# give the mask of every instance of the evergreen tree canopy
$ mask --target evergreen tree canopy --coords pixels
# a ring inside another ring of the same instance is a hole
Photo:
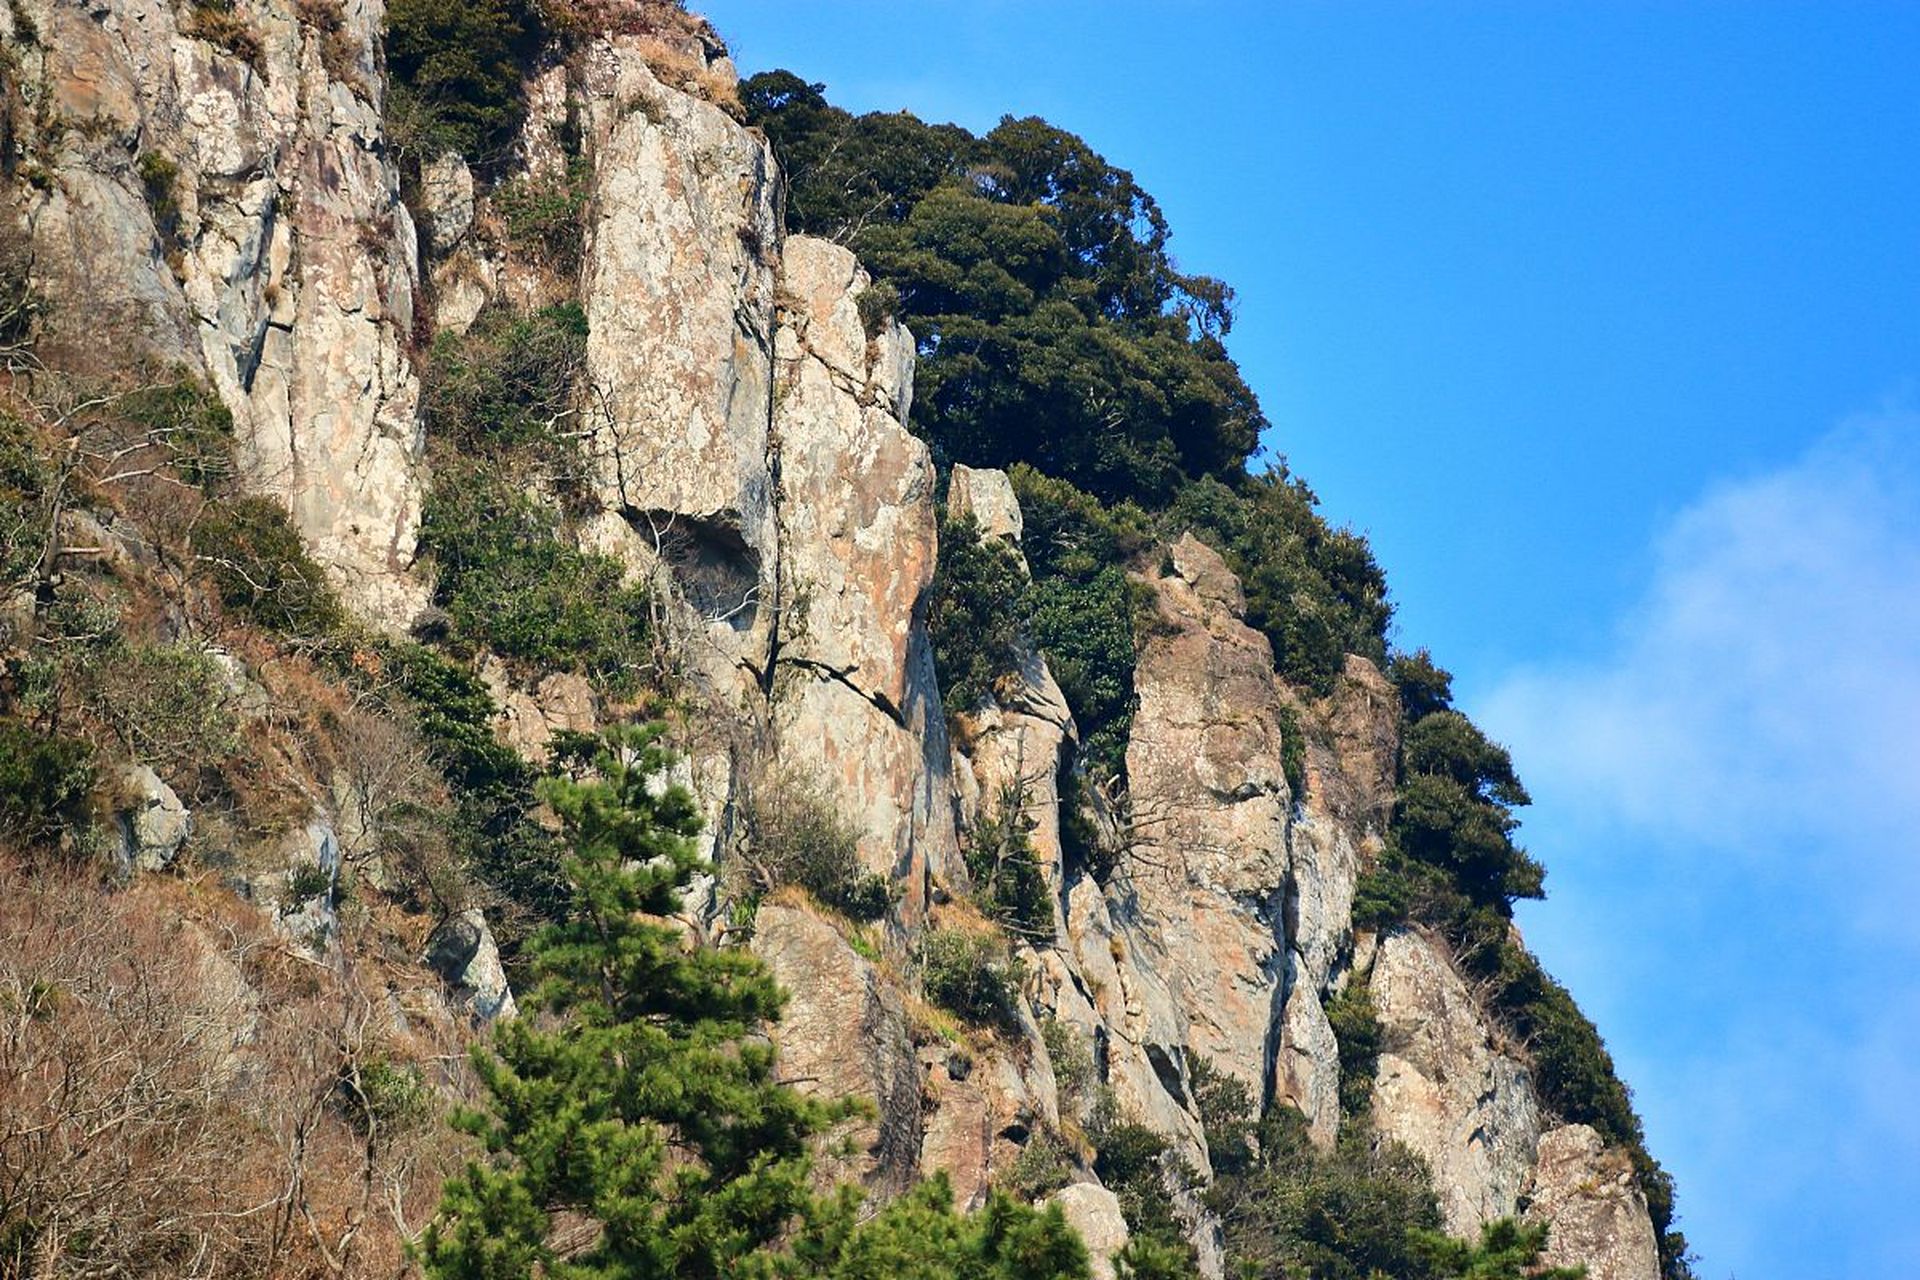
[[[573,894],[572,912],[529,942],[534,985],[522,1017],[504,1024],[475,1058],[485,1104],[456,1121],[484,1144],[485,1155],[446,1184],[440,1212],[418,1249],[426,1273],[437,1280],[714,1280],[751,1277],[834,1280],[961,1276],[976,1280],[1085,1280],[1088,1256],[1058,1210],[1036,1211],[996,1193],[977,1215],[957,1215],[944,1179],[937,1179],[863,1222],[857,1191],[821,1198],[810,1189],[809,1141],[853,1104],[812,1101],[775,1079],[775,1051],[763,1034],[784,998],[759,962],[748,952],[691,945],[668,918],[699,863],[692,841],[698,815],[685,789],[660,785],[670,763],[656,728],[613,729],[600,739],[564,739],[557,752],[568,772],[543,781],[540,793],[561,821]]]
[[[1023,460],[1108,500],[1131,498],[1162,506],[1185,478],[1238,471],[1265,424],[1256,401],[1220,341],[1230,324],[1231,291],[1216,279],[1180,274],[1167,251],[1168,227],[1152,197],[1078,138],[1037,119],[1005,119],[983,138],[952,125],[928,125],[907,114],[854,116],[827,103],[822,87],[781,71],[747,80],[741,91],[750,121],[767,131],[790,177],[789,219],[795,229],[848,242],[879,279],[897,291],[899,311],[919,341],[915,425],[945,458],[1001,468]]]

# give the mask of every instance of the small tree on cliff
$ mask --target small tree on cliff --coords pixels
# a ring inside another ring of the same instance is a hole
[[[808,1100],[775,1079],[775,1052],[759,1033],[779,1012],[784,996],[758,962],[746,952],[693,946],[665,923],[698,862],[690,839],[699,821],[686,791],[658,785],[670,761],[655,728],[627,728],[565,750],[570,772],[542,783],[541,794],[562,822],[573,892],[572,913],[530,942],[537,981],[524,1016],[499,1028],[490,1049],[475,1051],[486,1104],[456,1121],[484,1143],[487,1155],[451,1179],[418,1251],[427,1274],[439,1280],[516,1280],[535,1275],[572,1280],[702,1280],[741,1277],[846,1280],[963,1275],[984,1280],[1085,1280],[1086,1253],[1056,1210],[1040,1213],[996,1195],[981,1213],[961,1218],[940,1179],[862,1223],[856,1192],[818,1198],[809,1189],[808,1141],[849,1106]]]

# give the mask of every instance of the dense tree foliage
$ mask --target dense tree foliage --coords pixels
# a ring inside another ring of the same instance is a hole
[[[1273,1108],[1254,1126],[1249,1092],[1236,1094],[1220,1094],[1213,1107],[1202,1106],[1210,1148],[1219,1136],[1245,1155],[1222,1166],[1206,1197],[1224,1224],[1230,1273],[1251,1280],[1312,1275],[1318,1280],[1532,1280],[1580,1280],[1583,1269],[1541,1268],[1538,1259],[1547,1242],[1547,1228],[1506,1218],[1486,1224],[1477,1242],[1454,1239],[1443,1232],[1434,1188],[1426,1165],[1398,1143],[1380,1139],[1363,1123],[1350,1124],[1332,1151],[1319,1150],[1308,1139],[1302,1116],[1284,1105]]]
[[[926,619],[946,708],[950,715],[974,713],[1017,668],[1019,646],[1026,630],[1028,582],[1015,551],[1001,539],[983,537],[976,521],[971,517],[945,521],[941,529],[938,567],[927,598]]]
[[[1129,580],[1127,570],[1152,545],[1152,521],[1131,501],[1107,505],[1064,481],[1049,478],[1030,466],[1016,465],[1010,475],[1023,512],[1023,546],[1033,581],[1024,607],[1031,638],[1042,651],[1076,718],[1085,773],[1101,786],[1123,775],[1126,743],[1133,713],[1136,621],[1144,605],[1145,588]]]
[[[623,1280],[773,1277],[870,1280],[902,1275],[965,1275],[987,1280],[1084,1280],[1088,1255],[1057,1210],[1035,1211],[996,1193],[977,1215],[957,1215],[944,1180],[938,1178],[867,1219],[852,1189],[822,1199],[810,1187],[809,1142],[848,1106],[811,1101],[777,1080],[775,1051],[762,1034],[784,997],[749,952],[687,945],[679,929],[660,922],[678,911],[680,893],[701,867],[691,837],[699,824],[691,798],[682,788],[656,785],[670,763],[654,729],[611,730],[595,749],[575,742],[563,752],[571,771],[542,784],[569,848],[572,910],[535,939],[527,1016],[507,1022],[475,1057],[485,1103],[459,1120],[484,1143],[485,1156],[448,1181],[442,1207],[419,1247],[426,1273],[441,1280],[497,1280],[534,1274]]]
[[[517,488],[497,467],[465,460],[449,463],[438,476],[423,511],[421,544],[437,564],[436,599],[452,619],[454,638],[467,648],[486,649],[532,668],[581,672],[609,691],[630,692],[647,655],[647,596],[641,588],[624,585],[622,567],[609,556],[583,550],[568,541],[559,511]]]
[[[943,458],[1002,468],[1022,460],[1108,500],[1133,497],[1157,505],[1169,500],[1184,478],[1237,471],[1265,425],[1256,401],[1220,342],[1230,323],[1230,292],[1219,281],[1179,273],[1168,251],[1168,227],[1152,197],[1078,138],[1036,119],[1006,119],[982,138],[952,125],[927,125],[909,114],[854,116],[826,102],[823,88],[782,71],[747,80],[741,93],[750,121],[767,131],[790,178],[789,219],[795,229],[846,241],[897,295],[899,312],[919,340],[915,424]]]
[[[394,0],[387,6],[386,53],[390,82],[387,115],[398,141],[431,157],[450,150],[484,164],[504,147],[525,116],[524,76],[542,36],[538,8],[524,0]]]
[[[1228,482],[1206,477],[1182,488],[1170,513],[1172,527],[1189,528],[1221,552],[1245,588],[1248,622],[1265,633],[1272,644],[1277,667],[1288,680],[1314,693],[1328,693],[1348,653],[1379,661],[1385,658],[1385,635],[1391,616],[1385,578],[1363,537],[1329,525],[1317,509],[1317,496],[1281,464],[1255,475],[1239,475]]]

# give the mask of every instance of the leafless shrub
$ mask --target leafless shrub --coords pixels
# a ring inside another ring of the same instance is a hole
[[[39,1276],[393,1275],[401,1269],[404,1242],[431,1209],[441,1177],[458,1155],[438,1120],[440,1062],[457,1047],[397,1029],[386,1008],[393,975],[330,971],[285,949],[254,912],[216,888],[156,880],[108,897],[88,882],[44,872],[31,873],[0,860],[0,1275]]]

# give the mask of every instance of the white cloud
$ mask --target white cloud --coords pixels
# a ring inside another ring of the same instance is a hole
[[[1643,829],[1673,845],[1768,858],[1812,841],[1877,871],[1911,874],[1920,815],[1920,414],[1889,412],[1844,423],[1790,467],[1715,488],[1675,519],[1659,542],[1651,587],[1620,628],[1608,656],[1587,666],[1533,667],[1510,676],[1474,709],[1491,731],[1512,746],[1538,799],[1572,819]]]
[[[1471,710],[1511,748],[1536,800],[1527,831],[1553,837],[1541,851],[1589,896],[1539,908],[1550,968],[1559,941],[1582,974],[1573,989],[1615,1010],[1609,1030],[1641,1089],[1655,1149],[1681,1173],[1681,1215],[1714,1276],[1911,1274],[1920,1261],[1920,1225],[1912,1215],[1920,1157],[1920,911],[1920,541],[1920,414],[1890,411],[1844,423],[1788,467],[1716,486],[1674,519],[1658,541],[1649,586],[1592,662],[1534,666],[1509,676]]]

